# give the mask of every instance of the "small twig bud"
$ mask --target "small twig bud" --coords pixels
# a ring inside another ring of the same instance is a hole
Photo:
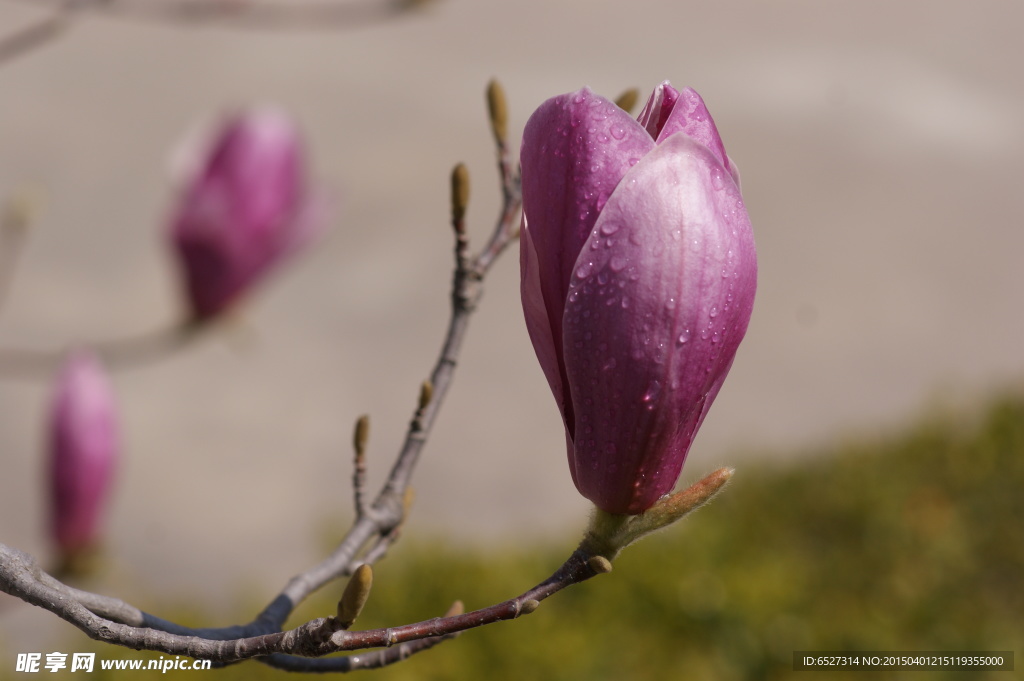
[[[8,197],[4,204],[0,218],[0,226],[5,230],[17,233],[23,232],[31,225],[39,211],[40,201],[37,195],[29,190],[22,190]]]
[[[465,612],[465,606],[461,600],[455,600],[443,616],[444,617],[452,617],[460,615]]]
[[[367,515],[370,511],[365,492],[367,471],[365,454],[369,433],[369,415],[362,415],[356,422],[353,437],[353,444],[355,452],[353,476],[352,480],[353,488],[355,509],[358,517],[362,518]]]
[[[588,565],[593,572],[597,574],[605,574],[612,571],[612,564],[608,559],[603,556],[593,556],[588,559]]]
[[[531,599],[526,599],[520,605],[519,616],[530,614],[537,610],[540,604],[539,600]]]
[[[469,198],[469,176],[468,171],[464,164],[460,163],[455,166],[452,172],[451,179],[451,192],[452,214],[453,224],[458,232],[462,233],[464,230],[463,222]]]
[[[336,625],[342,629],[347,629],[352,626],[360,614],[368,598],[372,585],[372,567],[368,564],[364,563],[357,568],[350,579],[337,606]]]
[[[409,485],[404,491],[402,499],[402,514],[403,520],[408,516],[415,499],[415,489]]]
[[[634,109],[639,99],[639,90],[636,88],[630,88],[622,93],[616,98],[615,103],[618,107],[629,113]]]
[[[497,80],[491,80],[487,89],[487,98],[489,117],[493,135],[499,146],[505,147],[507,135],[507,102],[503,88]]]
[[[396,0],[396,5],[399,11],[414,10],[432,3],[434,0]]]
[[[430,380],[426,380],[421,384],[421,388],[419,396],[418,409],[421,411],[425,409],[431,402],[433,395],[433,385]]]
[[[353,438],[353,444],[357,457],[362,457],[365,452],[369,433],[369,419],[368,415],[362,415],[356,421]]]

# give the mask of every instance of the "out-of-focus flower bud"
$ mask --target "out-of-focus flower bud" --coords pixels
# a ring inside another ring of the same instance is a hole
[[[76,351],[69,355],[59,374],[49,419],[49,472],[52,537],[66,561],[91,548],[98,537],[105,503],[109,495],[118,455],[118,438],[114,399],[110,385],[97,359],[86,351]]]
[[[227,309],[280,262],[309,241],[323,223],[323,204],[308,191],[302,146],[297,129],[289,117],[276,109],[255,109],[227,119],[186,182],[171,224],[171,237],[183,278],[192,318],[200,322],[215,316]]]
[[[675,90],[666,81],[655,90],[638,120],[588,89],[552,98],[540,106],[527,123],[522,144],[523,219],[521,244],[522,296],[529,335],[563,416],[571,475],[580,493],[611,514],[641,514],[674,487],[694,436],[723,383],[750,320],[756,285],[756,256],[751,225],[741,197],[737,174],[704,102],[693,89]]]

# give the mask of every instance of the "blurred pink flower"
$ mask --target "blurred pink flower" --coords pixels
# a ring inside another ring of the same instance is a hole
[[[99,535],[103,507],[109,494],[118,456],[117,429],[114,400],[109,383],[97,359],[88,352],[78,351],[69,355],[59,374],[51,409],[49,425],[49,475],[51,502],[51,531],[54,541],[67,558],[91,546]]]
[[[563,416],[571,475],[579,491],[604,511],[621,515],[642,513],[674,487],[693,439],[728,372],[751,315],[756,285],[756,256],[751,225],[741,197],[736,169],[728,157],[713,121],[700,96],[690,88],[677,92],[667,81],[656,89],[637,121],[609,101],[586,89],[549,99],[527,122],[522,145],[523,216],[521,246],[522,296],[529,335]]]
[[[192,317],[198,321],[214,317],[232,305],[279,263],[308,242],[323,222],[322,204],[311,195],[307,184],[302,145],[295,124],[283,113],[273,109],[257,109],[236,115],[226,120],[198,167],[187,181],[172,222],[171,237],[178,258]]]

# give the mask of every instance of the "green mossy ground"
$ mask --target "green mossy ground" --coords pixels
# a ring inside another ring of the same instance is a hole
[[[363,678],[417,680],[450,679],[570,680],[781,679],[1011,679],[1021,672],[793,672],[793,650],[1016,650],[1016,669],[1024,670],[1024,424],[1024,397],[1000,399],[978,416],[933,416],[909,430],[881,439],[837,446],[782,465],[745,464],[720,499],[681,523],[626,550],[612,572],[554,596],[528,617],[475,630],[387,670],[358,673]],[[472,608],[503,600],[550,573],[567,553],[552,550],[479,555],[445,545],[404,542],[377,569],[373,594],[359,628],[425,619],[443,612],[455,598]],[[252,662],[201,675],[246,679],[284,676]],[[330,614],[336,592],[302,609],[306,616]],[[195,671],[166,674],[166,678],[198,678]],[[121,658],[146,655],[122,650]]]

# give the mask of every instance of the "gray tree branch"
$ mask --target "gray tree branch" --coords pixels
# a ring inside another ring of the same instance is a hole
[[[272,666],[295,671],[345,671],[374,668],[398,662],[452,637],[465,630],[532,612],[540,601],[563,588],[611,568],[579,549],[552,577],[514,599],[468,613],[451,611],[446,616],[396,627],[362,631],[345,631],[334,617],[315,619],[287,631],[283,626],[298,605],[323,585],[353,572],[360,564],[378,561],[397,538],[409,506],[410,480],[452,381],[460,350],[485,277],[494,261],[517,237],[517,217],[521,204],[519,173],[513,170],[503,137],[498,139],[498,165],[504,202],[487,246],[473,259],[463,219],[468,184],[460,192],[461,209],[452,209],[455,244],[450,319],[442,347],[428,382],[424,383],[403,444],[388,477],[372,504],[358,503],[356,521],[334,551],[324,561],[289,580],[280,593],[248,624],[222,628],[192,629],[155,617],[119,600],[70,588],[44,572],[30,555],[0,544],[0,590],[52,612],[95,639],[131,648],[209,659],[223,665],[255,657]],[[369,649],[385,648],[376,652],[329,659],[312,659],[331,653]],[[353,489],[361,497],[364,478],[358,453]]]

